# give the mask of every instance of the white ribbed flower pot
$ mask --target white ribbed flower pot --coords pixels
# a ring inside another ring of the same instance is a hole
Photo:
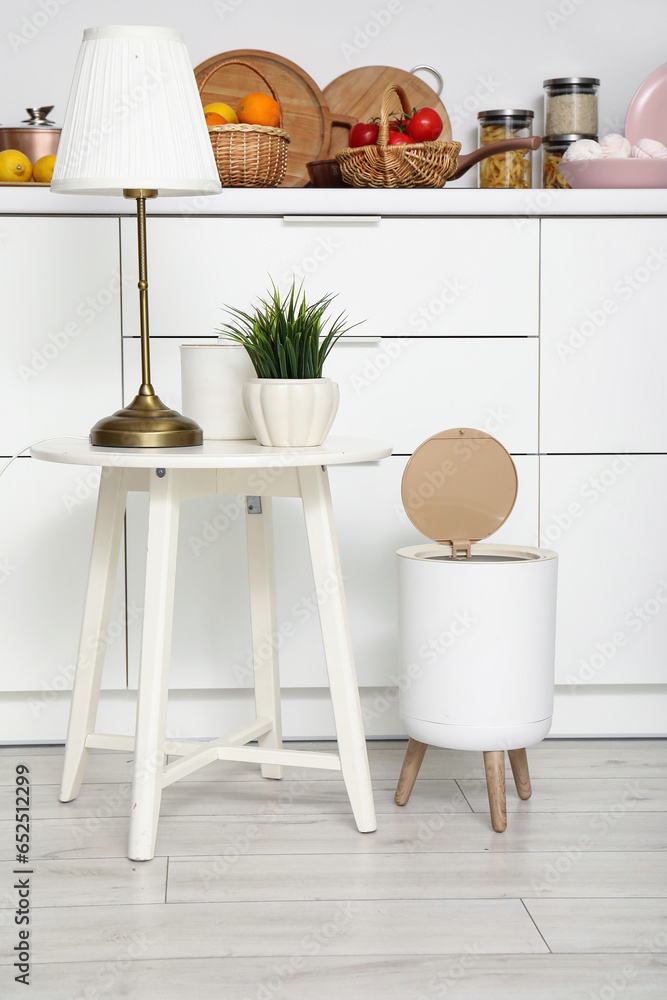
[[[203,428],[204,439],[241,440],[253,439],[254,434],[246,416],[242,400],[242,388],[247,379],[253,376],[254,368],[245,348],[241,345],[214,342],[207,344],[181,345],[182,412],[195,420]]]
[[[262,445],[277,447],[314,447],[323,444],[333,423],[339,405],[339,386],[328,378],[300,379],[269,379],[253,378],[244,384],[242,392],[243,405],[258,442]]]

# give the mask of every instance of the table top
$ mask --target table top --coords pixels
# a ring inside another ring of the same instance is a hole
[[[41,460],[64,464],[91,466],[111,466],[123,468],[177,468],[210,469],[300,467],[323,465],[341,465],[380,460],[391,455],[392,449],[389,444],[375,440],[340,437],[329,437],[322,446],[309,448],[276,448],[263,446],[252,440],[231,441],[207,440],[200,446],[184,448],[130,448],[120,449],[92,446],[87,438],[55,438],[44,441],[30,448],[31,457]]]

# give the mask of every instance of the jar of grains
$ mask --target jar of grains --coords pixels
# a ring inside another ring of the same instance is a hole
[[[570,187],[560,172],[559,165],[566,150],[572,143],[581,139],[590,139],[597,140],[597,136],[593,134],[568,134],[564,135],[548,135],[543,138],[542,143],[542,188],[566,188]]]
[[[545,135],[585,134],[597,137],[598,127],[598,108],[597,93],[600,82],[598,78],[584,77],[567,77],[547,80],[542,83],[545,91]]]
[[[498,153],[479,162],[479,188],[531,188],[532,149],[518,149],[506,152]],[[497,109],[477,113],[480,146],[505,139],[524,138],[532,136],[532,124],[534,112],[530,110]]]

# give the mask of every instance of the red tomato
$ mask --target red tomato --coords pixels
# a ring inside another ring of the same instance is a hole
[[[407,124],[410,119],[407,117],[403,117],[399,119],[394,119],[390,120],[388,124],[390,132],[405,132]]]
[[[358,122],[350,128],[349,143],[349,147],[356,147],[375,144],[378,136],[379,128],[378,124]]]
[[[439,137],[442,131],[443,125],[442,119],[436,111],[431,108],[425,107],[415,112],[409,120],[407,126],[407,132],[416,142],[433,141]]]
[[[414,144],[415,141],[409,134],[390,130],[388,138],[388,145],[395,145]]]

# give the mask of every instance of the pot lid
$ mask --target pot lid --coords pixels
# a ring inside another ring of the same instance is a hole
[[[19,126],[12,126],[20,128],[24,127],[29,128],[50,128],[54,127],[56,123],[48,118],[48,116],[55,106],[46,106],[37,108],[26,108],[26,114],[29,116],[21,122]]]
[[[469,428],[454,428],[436,434],[420,445],[407,463],[402,480],[401,495],[406,513],[415,527],[433,541],[453,545],[452,558],[469,558],[471,543],[485,538],[497,531],[507,519],[514,506],[518,485],[516,469],[510,455],[500,442],[483,431]]]

